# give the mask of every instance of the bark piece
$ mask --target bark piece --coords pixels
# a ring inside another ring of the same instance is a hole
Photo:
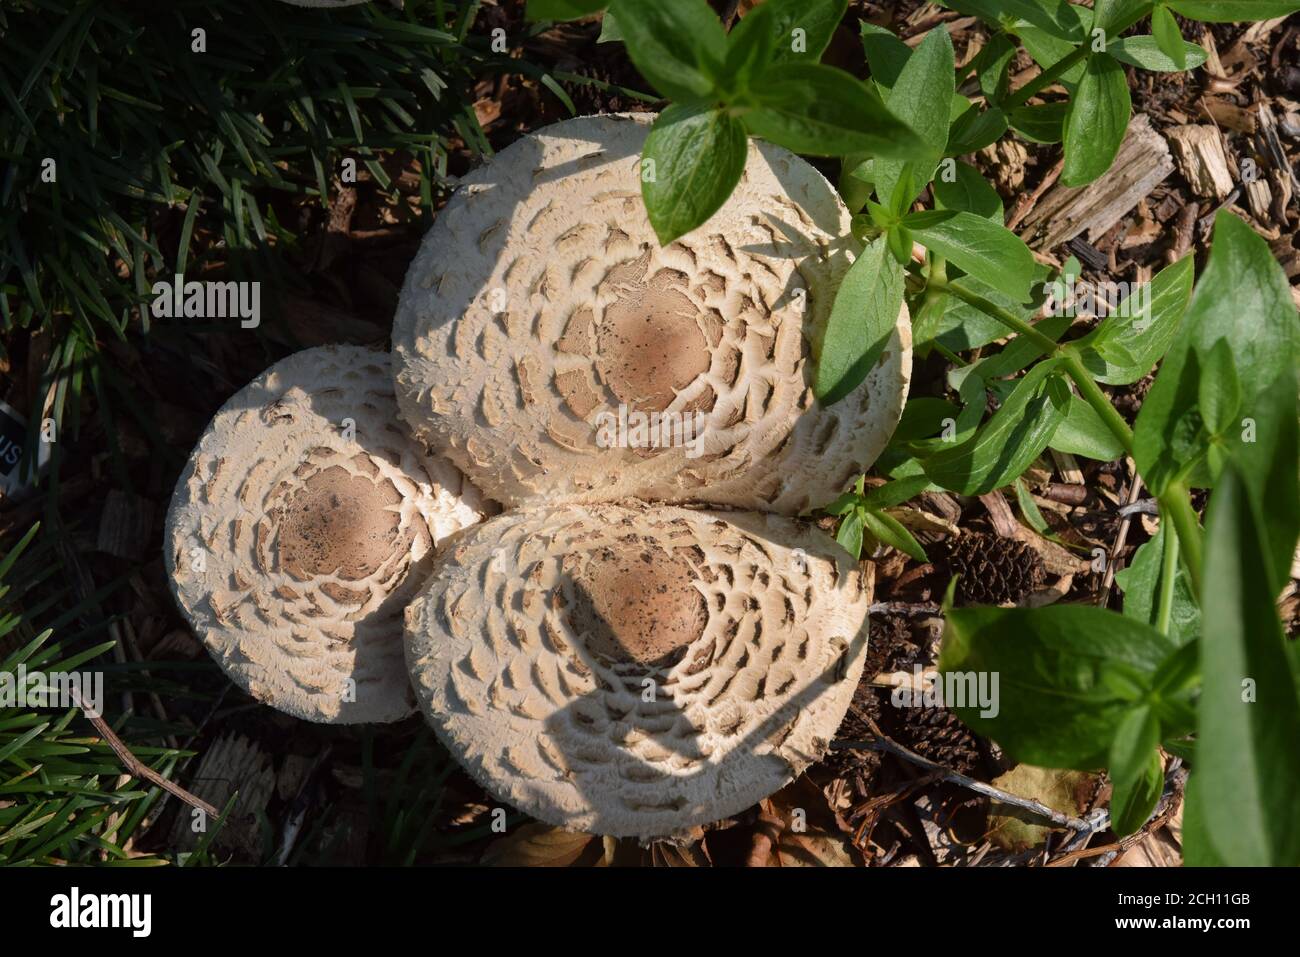
[[[113,489],[107,494],[100,520],[97,542],[98,550],[127,560],[138,561],[142,558],[151,533],[154,510],[152,501],[118,489]]]
[[[1168,130],[1168,140],[1179,170],[1197,195],[1222,201],[1231,193],[1234,187],[1233,176],[1223,144],[1222,137],[1217,128],[1207,125],[1188,125]]]
[[[1041,250],[1051,249],[1086,232],[1088,240],[1095,243],[1130,211],[1173,171],[1174,165],[1164,138],[1153,129],[1148,116],[1140,115],[1132,120],[1111,171],[1087,186],[1074,188],[1057,185],[1045,195],[1034,210],[1025,219],[1019,233],[1031,247]]]

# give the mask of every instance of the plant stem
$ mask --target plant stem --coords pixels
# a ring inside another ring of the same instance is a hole
[[[1074,382],[1081,396],[1099,416],[1130,456],[1133,451],[1133,434],[1131,429],[1088,372],[1076,354],[1066,354],[1064,367]]]
[[[1065,57],[1045,70],[1011,95],[1007,101],[1006,108],[1013,108],[1025,105],[1028,100],[1049,86],[1090,54],[1090,46],[1085,42]]]
[[[1162,561],[1156,620],[1155,624],[1160,633],[1168,636],[1170,627],[1179,549],[1179,536],[1172,522],[1166,524],[1163,529],[1165,536],[1163,542]]]
[[[952,294],[999,321],[1013,331],[1028,337],[1048,356],[1056,356],[1064,359],[1063,367],[1075,384],[1080,395],[1097,414],[1131,457],[1134,447],[1134,433],[1088,372],[1072,348],[1063,347],[1019,317],[983,297],[946,282],[934,282],[931,287]],[[1171,483],[1158,498],[1161,514],[1170,518],[1176,530],[1179,547],[1189,572],[1192,589],[1198,600],[1201,594],[1201,533],[1188,491],[1181,483]]]
[[[1189,492],[1181,483],[1170,483],[1158,498],[1161,514],[1171,519],[1179,540],[1180,549],[1189,572],[1193,592],[1199,601],[1202,591],[1202,539],[1197,517],[1191,504]]]
[[[1065,57],[1045,70],[1023,87],[1013,93],[1006,102],[1005,109],[1023,106],[1031,98],[1049,86],[1078,63],[1087,58],[1091,52],[1091,39],[1084,41]],[[1150,14],[1154,5],[1143,3],[1134,8],[1125,16],[1111,26],[1108,31],[1108,39],[1119,36],[1129,27]]]
[[[1057,343],[1020,317],[987,299],[961,287],[942,281],[935,281],[929,283],[929,288],[950,294],[966,302],[997,320],[1014,332],[1025,336],[1037,345],[1046,355],[1054,355],[1058,349]]]

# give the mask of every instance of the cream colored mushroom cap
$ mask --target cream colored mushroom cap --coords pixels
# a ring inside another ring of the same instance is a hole
[[[359,347],[327,346],[302,351],[278,362],[229,399],[207,427],[177,483],[165,524],[165,564],[177,601],[201,641],[234,682],[258,700],[305,720],[334,723],[386,722],[401,719],[415,710],[402,647],[402,609],[423,584],[439,542],[483,518],[483,499],[449,462],[428,458],[397,420],[388,354]]]
[[[429,445],[445,452],[486,494],[508,505],[639,498],[673,502],[701,502],[796,514],[831,501],[884,450],[901,414],[911,367],[910,325],[905,308],[881,358],[860,387],[830,408],[820,407],[812,393],[814,347],[820,340],[839,284],[852,261],[849,213],[830,184],[809,164],[781,147],[751,140],[744,177],[726,204],[699,229],[661,248],[647,219],[640,188],[647,117],[616,115],[570,119],[521,138],[466,178],[431,228],[405,280],[392,337],[401,414]]]
[[[787,783],[824,753],[852,698],[864,664],[871,584],[844,550],[809,524],[774,515],[696,511],[631,501],[553,506],[502,514],[462,534],[439,558],[427,585],[406,611],[407,658],[420,705],[440,738],[485,789],[542,821],[565,828],[618,836],[663,837],[740,812]]]

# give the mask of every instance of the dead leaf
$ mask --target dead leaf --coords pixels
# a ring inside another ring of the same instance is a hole
[[[490,866],[565,867],[581,864],[595,864],[596,860],[585,860],[592,854],[583,854],[593,847],[597,858],[603,854],[603,845],[591,834],[572,832],[538,823],[528,823],[493,843],[484,852],[481,863]]]
[[[1040,768],[1030,765],[1022,764],[992,781],[994,786],[1017,796],[1036,801],[1064,814],[1077,816],[1084,811],[1097,783],[1097,775],[1085,772]],[[989,839],[1004,850],[1017,852],[1041,845],[1053,828],[1039,816],[1028,811],[995,803],[996,812],[989,816]]]

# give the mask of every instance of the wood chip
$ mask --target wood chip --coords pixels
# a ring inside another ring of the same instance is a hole
[[[1219,126],[1243,133],[1253,134],[1257,126],[1256,114],[1251,110],[1216,97],[1204,97],[1199,104],[1203,115]]]
[[[1197,195],[1222,201],[1227,198],[1234,188],[1233,178],[1220,132],[1216,127],[1208,125],[1186,125],[1168,130],[1168,142],[1179,170]]]
[[[141,561],[150,538],[155,504],[151,500],[117,489],[112,489],[107,494],[101,514],[97,540],[97,550],[131,561]]]
[[[240,735],[226,734],[207,747],[190,786],[194,793],[221,811],[236,791],[240,794],[216,842],[217,847],[238,851],[247,859],[258,860],[262,853],[262,837],[259,819],[270,801],[275,785],[275,776],[270,760],[256,743]],[[196,819],[189,808],[182,808],[174,822],[169,843],[177,850],[193,850],[207,830],[194,830]],[[217,821],[207,820],[202,823],[206,829],[215,828]]]
[[[1139,115],[1133,118],[1110,172],[1085,187],[1075,188],[1055,185],[1025,218],[1019,233],[1032,248],[1049,249],[1087,232],[1088,242],[1096,243],[1174,170],[1174,163],[1164,138],[1154,130],[1147,115]]]

